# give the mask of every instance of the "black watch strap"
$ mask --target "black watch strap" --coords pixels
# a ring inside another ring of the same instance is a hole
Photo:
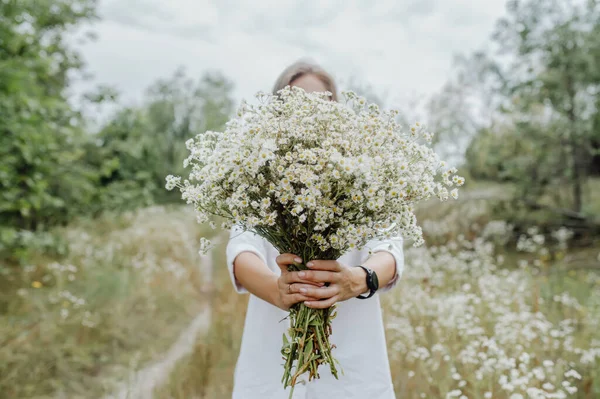
[[[368,268],[361,265],[356,266],[361,267],[366,273],[366,277],[367,287],[369,288],[370,292],[366,295],[362,295],[362,294],[357,296],[358,299],[366,299],[370,298],[374,295],[378,288],[378,284],[376,275],[374,271]]]

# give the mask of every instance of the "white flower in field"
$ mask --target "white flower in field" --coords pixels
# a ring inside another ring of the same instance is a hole
[[[462,391],[457,389],[458,390],[453,390],[447,393],[446,398],[449,398],[460,397],[462,393]]]
[[[565,390],[570,394],[574,394],[578,391],[577,387],[573,386],[566,385],[568,386],[564,386]]]
[[[542,385],[542,388],[547,391],[551,391],[555,389],[554,385],[548,382],[547,382]]]
[[[579,309],[584,310],[585,306],[567,293],[557,292],[550,303],[537,296],[534,304],[530,299],[538,280],[532,279],[532,269],[498,268],[497,254],[491,244],[479,238],[468,242],[465,237],[457,237],[456,241],[435,247],[411,249],[406,256],[415,267],[407,269],[403,277],[409,284],[393,302],[387,315],[397,327],[402,320],[408,318],[407,327],[390,329],[391,347],[398,353],[397,358],[409,363],[410,367],[421,367],[435,378],[451,359],[456,366],[449,370],[451,378],[462,367],[472,370],[463,377],[468,386],[481,386],[481,381],[501,379],[500,392],[482,394],[485,398],[514,396],[532,399],[563,398],[570,397],[575,391],[574,383],[563,384],[564,379],[572,379],[593,367],[600,358],[600,340],[585,343],[580,339],[594,333],[600,325],[600,319],[585,312],[570,310]],[[437,337],[469,337],[464,340],[449,340],[441,347],[438,340],[423,339],[423,327]],[[411,353],[417,346],[429,347],[432,357],[426,363]],[[550,352],[554,358],[536,367]],[[466,292],[462,289],[466,283],[472,289]],[[548,316],[556,307],[558,312]],[[592,286],[599,280],[591,279]],[[581,368],[577,374],[570,371]],[[507,257],[507,264],[514,261]],[[428,396],[435,397],[430,391]]]
[[[524,399],[523,395],[522,395],[519,393],[514,393],[508,398],[511,399]]]
[[[571,377],[580,380],[582,377],[576,370],[572,369],[568,371],[564,374],[567,378]]]
[[[410,370],[408,373],[408,377],[410,378],[414,377],[415,373],[414,371]]]
[[[532,239],[537,245],[543,245],[545,242],[545,236],[541,234],[537,234],[533,236]]]
[[[202,254],[206,254],[210,248],[211,246],[211,241],[203,237],[200,240],[200,246],[199,253]]]
[[[458,199],[458,189],[454,189],[450,191],[450,195],[455,199]]]
[[[492,392],[488,392],[490,391],[484,393],[484,398],[487,399],[491,399],[492,397]]]
[[[519,357],[519,361],[525,364],[528,364],[530,360],[531,357],[530,356],[527,352],[523,352]]]
[[[505,391],[511,392],[515,389],[514,385],[511,383],[507,383],[502,385],[502,389],[507,390]]]

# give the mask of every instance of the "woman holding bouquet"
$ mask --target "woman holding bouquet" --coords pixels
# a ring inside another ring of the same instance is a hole
[[[282,370],[281,337],[289,329],[288,311],[294,304],[303,303],[309,308],[324,309],[336,304],[337,316],[331,323],[332,329],[330,340],[335,346],[333,353],[344,373],[337,380],[327,368],[319,368],[320,378],[294,387],[294,398],[325,399],[351,399],[355,398],[386,399],[395,398],[390,372],[378,292],[388,290],[396,284],[403,270],[402,238],[384,241],[372,240],[364,249],[349,251],[337,260],[301,259],[298,254],[280,253],[266,240],[253,233],[233,227],[226,252],[228,268],[236,291],[240,293],[251,292],[240,352],[234,378],[233,399],[280,399],[288,397],[291,388],[284,389],[281,382]],[[283,71],[275,85],[274,93],[288,85],[300,87],[309,92],[331,92],[331,101],[337,101],[337,91],[333,79],[317,65],[298,61]],[[289,272],[288,265],[305,264],[309,270]]]

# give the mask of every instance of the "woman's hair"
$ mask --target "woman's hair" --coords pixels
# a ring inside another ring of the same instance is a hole
[[[295,80],[303,75],[310,74],[314,75],[322,81],[328,91],[332,93],[330,100],[337,101],[337,87],[331,75],[327,73],[324,69],[317,64],[306,60],[299,60],[286,68],[278,77],[273,88],[273,94],[276,94],[280,90],[291,84]]]

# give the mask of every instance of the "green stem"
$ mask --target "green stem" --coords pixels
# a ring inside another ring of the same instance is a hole
[[[282,381],[285,388],[292,386],[289,398],[292,398],[297,379],[305,373],[309,373],[308,381],[318,377],[317,369],[322,363],[329,363],[332,374],[338,379],[337,372],[328,333],[331,320],[330,313],[331,309],[312,309],[300,302],[290,309],[289,352],[284,354],[285,363]],[[298,253],[306,261],[314,258],[313,249],[304,247],[295,252],[292,248],[287,252]],[[293,264],[287,268],[291,271],[307,270],[303,264]],[[309,340],[313,349],[309,354],[305,352]],[[314,318],[312,324],[310,318]]]

